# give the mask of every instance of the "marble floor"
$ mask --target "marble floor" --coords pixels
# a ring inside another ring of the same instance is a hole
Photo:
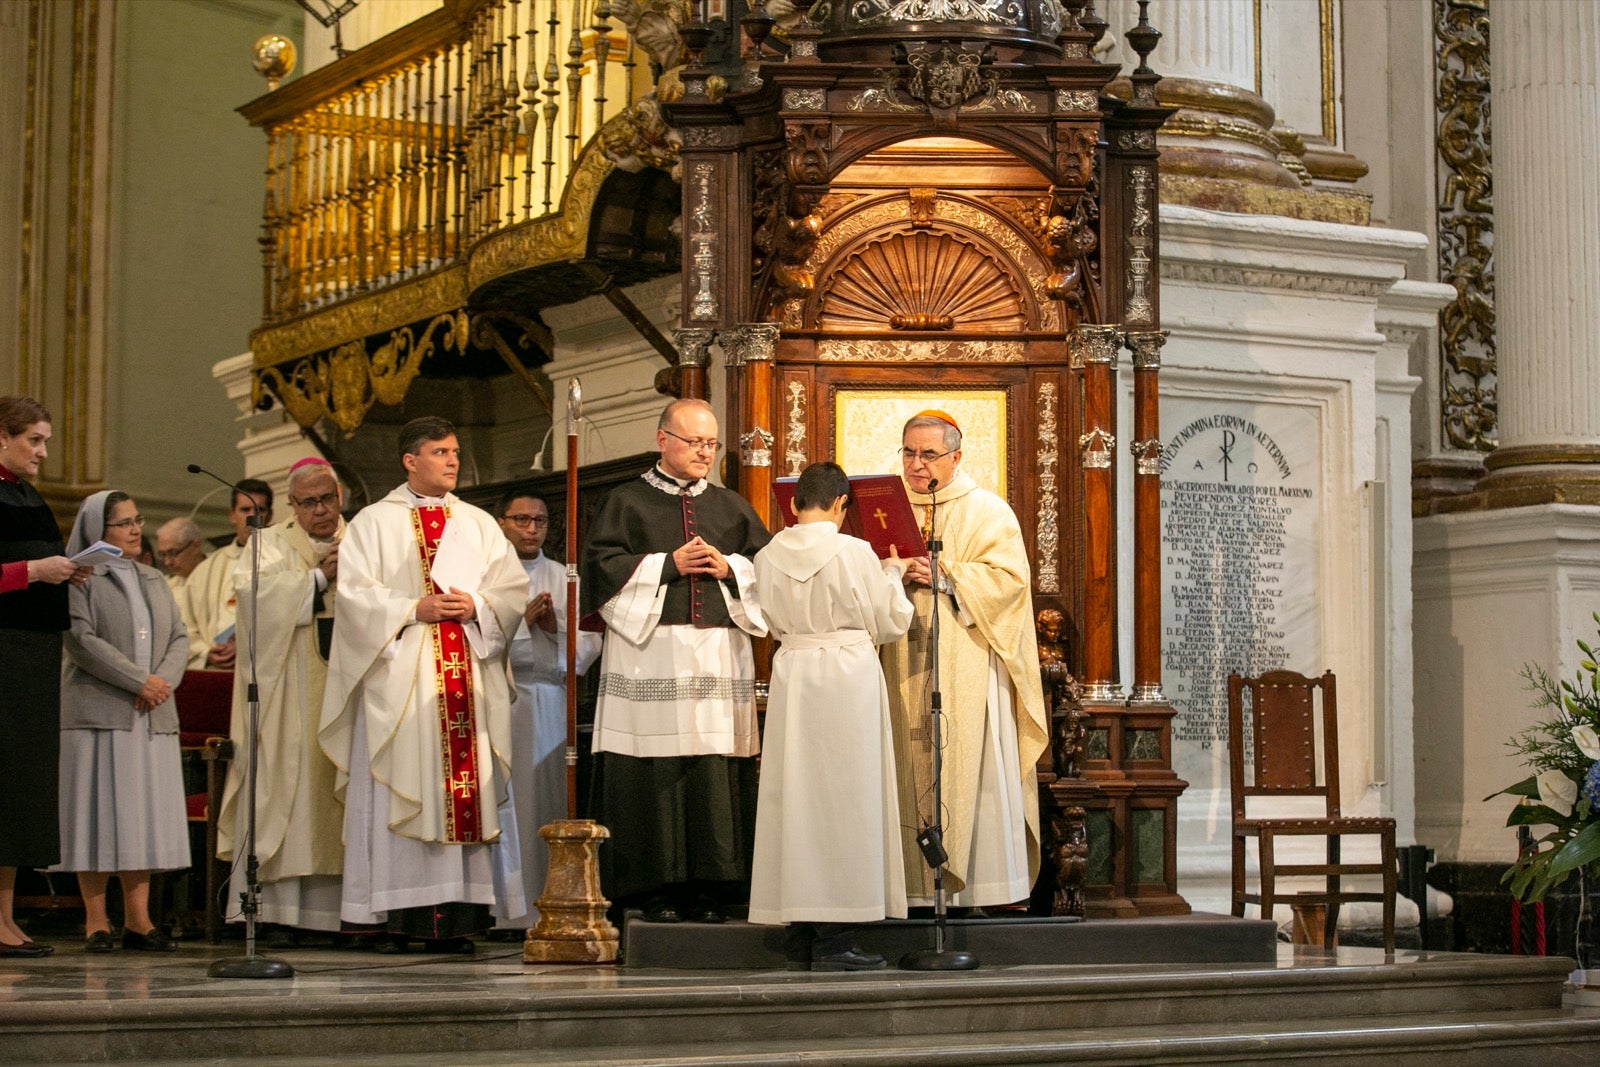
[[[1371,982],[1391,971],[1414,980],[1436,970],[1438,982],[1472,980],[1472,969],[1504,958],[1352,948],[1328,950],[1281,945],[1275,963],[1162,965],[1016,965],[960,974],[887,971],[858,974],[523,964],[520,943],[481,942],[473,955],[383,954],[321,947],[274,950],[270,954],[294,967],[294,977],[275,980],[213,979],[206,975],[212,960],[242,955],[242,944],[181,942],[178,952],[162,955],[125,951],[87,956],[77,938],[57,938],[55,955],[39,960],[0,959],[0,1063],[104,1062],[325,1065],[352,1062],[399,1066],[578,1062],[541,1043],[557,1030],[540,1030],[540,1041],[524,1040],[510,1031],[480,1045],[433,1025],[440,1043],[373,1040],[357,1061],[347,1047],[326,1044],[325,1030],[307,1030],[298,1043],[272,1040],[273,1025],[300,1025],[312,1017],[394,1027],[428,1013],[448,1019],[447,1005],[467,1005],[466,1015],[501,1023],[516,1016],[525,1032],[535,1014],[541,1027],[592,1025],[597,1018],[656,1016],[657,1039],[649,1056],[587,1048],[581,1062],[589,1064],[776,1062],[751,1056],[748,1044],[720,1046],[717,1057],[704,1056],[703,1033],[688,1033],[679,1046],[672,1020],[698,1014],[719,1024],[749,1005],[784,1003],[791,1012],[828,1010],[828,1005],[881,1003],[896,1012],[921,999],[956,1003],[964,996],[1073,996],[1073,990],[1170,990],[1175,994],[1186,980],[1221,989],[1279,979],[1290,984]],[[851,1046],[859,1052],[900,1040],[888,1033],[864,1035]],[[1561,1010],[1600,1019],[1600,1009],[1569,1004]],[[780,1040],[782,1027],[764,1026],[754,1039]],[[145,1033],[138,1043],[120,1043],[119,1033]],[[223,1037],[232,1028],[242,1028],[237,1043]],[[974,1055],[968,1062],[1008,1062]],[[82,1046],[71,1045],[72,1033],[82,1033]],[[1558,969],[1545,964],[1545,980]]]

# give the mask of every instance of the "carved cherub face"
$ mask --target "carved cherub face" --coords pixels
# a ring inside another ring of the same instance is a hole
[[[1060,611],[1052,608],[1046,608],[1039,611],[1036,617],[1036,625],[1039,636],[1043,639],[1054,642],[1058,640],[1062,618]]]

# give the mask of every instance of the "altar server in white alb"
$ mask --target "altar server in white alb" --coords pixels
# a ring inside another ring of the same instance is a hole
[[[904,638],[914,613],[902,585],[903,564],[895,556],[881,563],[868,542],[839,533],[851,493],[846,473],[832,462],[809,465],[799,478],[793,502],[797,523],[780,533],[755,557],[755,574],[769,628],[780,644],[773,660],[757,818],[749,918],[753,923],[810,925],[809,961],[813,970],[865,970],[885,967],[884,957],[860,950],[848,925],[906,916],[906,894],[889,698],[876,647]]]
[[[524,912],[515,832],[501,833],[510,772],[512,691],[505,656],[528,599],[528,578],[492,517],[453,495],[461,455],[453,425],[431,416],[411,421],[400,432],[400,454],[408,481],[354,517],[340,546],[335,632],[318,739],[336,766],[345,803],[342,917],[348,923],[378,924],[396,938],[419,937],[442,949],[469,947],[466,936]]]
[[[235,678],[230,735],[235,746],[218,819],[218,858],[234,862],[230,900],[235,908],[244,889],[248,809],[248,769],[252,750],[258,757],[256,851],[259,865],[261,921],[309,930],[336,931],[340,928],[340,877],[343,865],[343,806],[335,796],[335,768],[317,741],[333,627],[341,539],[345,531],[340,484],[328,462],[319,458],[303,458],[290,468],[287,496],[294,515],[288,522],[261,530],[254,673],[259,687],[259,732],[254,750],[249,744],[248,686],[251,679],[252,550],[247,549],[233,569],[238,608],[238,667]]]
[[[528,491],[511,490],[500,502],[497,521],[529,579],[529,599],[510,646],[509,659],[518,697],[512,712],[512,792],[521,856],[522,885],[529,912],[501,925],[522,926],[538,920],[536,901],[543,889],[548,869],[548,852],[538,830],[552,820],[567,818],[565,749],[567,741],[566,699],[567,579],[565,566],[545,556],[542,549],[551,525],[547,501]],[[581,676],[599,655],[602,640],[597,633],[579,633],[576,674]]]

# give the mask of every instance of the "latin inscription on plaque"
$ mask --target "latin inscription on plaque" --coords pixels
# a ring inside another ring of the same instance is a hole
[[[1317,532],[1320,519],[1318,425],[1312,412],[1280,406],[1181,401],[1170,405],[1184,416],[1167,423],[1178,428],[1166,439],[1162,463],[1164,685],[1178,712],[1173,728],[1175,770],[1198,786],[1226,784],[1226,683],[1230,671],[1248,675],[1282,667],[1314,675],[1323,671],[1318,612],[1320,598]]]

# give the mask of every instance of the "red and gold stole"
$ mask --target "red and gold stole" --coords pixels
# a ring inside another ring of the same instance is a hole
[[[483,841],[482,822],[477,809],[481,792],[476,742],[477,734],[470,653],[462,624],[454,621],[443,621],[431,624],[445,803],[445,841],[458,844],[477,843]],[[446,593],[432,582],[431,567],[449,514],[447,508],[434,506],[412,509],[413,528],[421,558],[424,583],[433,593]]]

